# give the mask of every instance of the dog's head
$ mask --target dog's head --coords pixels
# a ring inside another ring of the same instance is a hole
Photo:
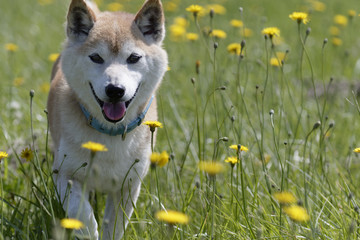
[[[122,12],[94,12],[84,0],[72,0],[67,17],[67,39],[61,59],[62,71],[70,86],[79,100],[88,110],[92,115],[106,124],[124,121],[129,121],[140,112],[159,84],[167,68],[167,56],[161,45],[165,34],[163,9],[160,0],[147,0],[140,10],[136,15]]]

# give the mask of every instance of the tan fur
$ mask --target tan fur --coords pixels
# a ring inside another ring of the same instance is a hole
[[[127,126],[136,120],[144,110],[155,93],[167,68],[167,56],[161,45],[164,35],[164,17],[160,0],[148,0],[137,14],[100,12],[96,9],[92,9],[82,0],[72,0],[69,9],[67,27],[67,39],[64,45],[64,50],[53,66],[51,77],[52,81],[48,101],[48,114],[51,134],[54,144],[54,180],[62,203],[68,217],[77,218],[83,222],[86,227],[75,232],[82,237],[109,239],[120,239],[131,215],[139,193],[142,179],[148,173],[151,135],[148,126],[141,125],[126,134],[114,136],[109,135],[90,126],[80,106],[85,107],[93,119],[97,119],[105,129],[117,126]],[[89,191],[94,189],[108,194],[102,229],[97,229],[97,223],[91,206],[88,200]],[[90,159],[89,151],[80,147],[87,140],[103,144],[108,148],[107,152],[98,153]],[[121,118],[110,119],[104,109],[104,103],[125,111]],[[115,100],[109,100],[110,96],[106,89],[110,86],[124,87],[124,96]],[[156,98],[154,98],[144,120],[157,120]],[[135,53],[141,57],[134,63],[127,60]],[[92,59],[94,53],[104,60],[99,62]]]

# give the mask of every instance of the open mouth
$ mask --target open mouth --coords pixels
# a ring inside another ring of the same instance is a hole
[[[110,122],[115,123],[120,121],[124,118],[127,109],[130,104],[135,97],[137,92],[139,88],[139,85],[137,88],[133,97],[129,100],[124,102],[120,101],[116,102],[105,102],[98,98],[91,83],[89,83],[90,87],[95,98],[102,110],[102,113],[105,119]]]

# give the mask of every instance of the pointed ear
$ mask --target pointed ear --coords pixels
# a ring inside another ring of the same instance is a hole
[[[150,44],[154,43],[159,44],[163,41],[165,34],[164,19],[164,15],[162,5],[160,0],[147,0],[137,14],[134,21],[137,26],[145,38],[146,43]]]
[[[67,17],[67,35],[70,39],[75,40],[81,41],[85,39],[89,33],[93,26],[96,20],[96,16],[94,12],[92,11],[90,7],[88,7],[84,0],[72,0],[71,4],[70,5]]]

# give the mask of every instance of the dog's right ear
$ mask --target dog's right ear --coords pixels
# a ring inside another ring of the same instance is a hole
[[[85,39],[86,39],[96,20],[96,16],[95,14],[91,9],[85,2],[84,0],[72,0],[72,1],[70,5],[67,17],[67,36],[72,40],[76,40],[81,41]]]
[[[160,45],[163,40],[165,35],[164,18],[164,14],[161,2],[160,0],[147,0],[142,7],[138,13],[137,13],[134,21],[137,26],[143,35],[147,43],[150,44],[155,43]]]

